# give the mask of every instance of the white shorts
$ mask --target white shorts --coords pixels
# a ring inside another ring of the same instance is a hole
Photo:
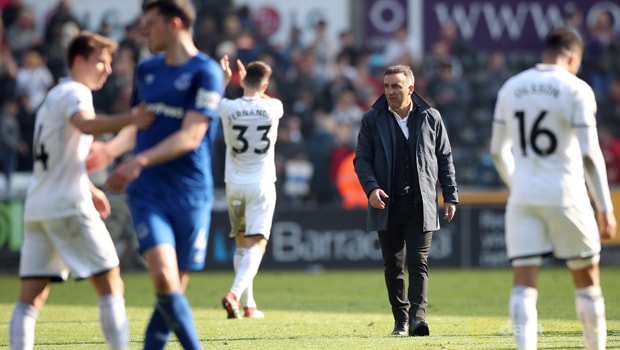
[[[505,234],[508,259],[512,259],[540,256],[551,254],[560,259],[570,259],[591,257],[601,252],[601,247],[595,214],[590,204],[586,203],[567,207],[558,207],[510,204],[506,207],[506,225]]]
[[[247,236],[263,235],[268,241],[271,229],[276,202],[276,189],[275,184],[264,184],[238,185],[226,184],[226,192],[229,218],[231,226],[230,237],[235,238],[240,232]]]
[[[65,281],[70,275],[75,279],[84,279],[109,270],[119,265],[119,259],[112,239],[104,223],[98,215],[94,213],[39,221],[25,222],[24,227],[24,238],[21,250],[19,274],[21,278],[36,277],[48,277],[56,281]]]

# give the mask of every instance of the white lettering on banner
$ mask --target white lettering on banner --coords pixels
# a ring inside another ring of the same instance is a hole
[[[520,38],[526,23],[532,22],[539,38],[543,39],[550,29],[564,26],[563,12],[558,4],[550,4],[545,11],[540,3],[534,2],[521,2],[515,6],[509,3],[500,4],[492,2],[473,2],[469,4],[456,4],[451,7],[445,3],[439,2],[434,5],[434,10],[440,25],[451,23],[457,24],[462,37],[466,40],[471,40],[475,35],[476,30],[482,28],[487,30],[491,38],[499,40],[506,34],[510,38],[515,40]]]
[[[359,261],[367,259],[381,261],[381,253],[376,233],[354,229],[334,230],[304,230],[300,224],[293,222],[277,222],[272,226],[271,243],[274,261],[283,263],[300,261],[311,262],[323,260],[336,260]]]
[[[386,33],[391,33],[395,31],[400,27],[405,24],[405,9],[398,2],[391,0],[382,0],[373,4],[369,11],[369,20],[376,29]]]

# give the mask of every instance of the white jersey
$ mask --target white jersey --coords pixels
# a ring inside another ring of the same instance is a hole
[[[275,98],[243,97],[232,100],[224,98],[220,102],[218,112],[222,122],[226,146],[225,175],[225,182],[229,184],[249,184],[274,183],[276,179],[275,158],[275,151],[274,147],[276,143],[279,120],[283,115],[283,106],[281,101]]]
[[[527,70],[509,79],[499,91],[494,117],[494,129],[491,150],[493,154],[500,154],[503,147],[511,147],[512,152],[502,153],[502,159],[514,157],[514,163],[508,161],[504,162],[510,187],[509,203],[520,204],[566,206],[576,203],[589,203],[585,182],[583,154],[594,154],[597,160],[600,152],[596,136],[596,103],[594,93],[587,83],[557,65],[539,64],[535,67]],[[580,134],[587,135],[589,150],[584,150],[579,139]]]
[[[70,119],[77,111],[89,111],[94,112],[91,90],[86,86],[66,77],[58,85],[49,91],[45,100],[38,111],[36,117],[33,150],[34,161],[33,174],[26,196],[24,214],[24,221],[36,221],[68,216],[86,212],[96,212],[90,190],[90,182],[85,166],[85,160],[89,152],[94,136],[84,134],[70,123]]]

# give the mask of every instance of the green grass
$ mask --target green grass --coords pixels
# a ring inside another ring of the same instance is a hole
[[[507,312],[507,304],[512,276],[510,270],[473,270],[433,269],[430,276],[428,319],[431,329],[431,338],[397,338],[388,336],[393,324],[381,270],[347,271],[327,271],[321,274],[309,274],[302,271],[260,272],[255,282],[255,297],[266,314],[266,319],[227,320],[219,303],[232,281],[232,273],[202,273],[193,275],[188,293],[203,346],[207,349],[401,349],[514,349]],[[69,282],[53,286],[47,305],[40,315],[37,326],[36,349],[106,349],[99,328],[95,297],[88,282]],[[541,273],[539,303],[539,349],[583,349],[580,326],[575,316],[573,290],[569,273],[564,269],[546,269]],[[141,340],[153,299],[149,277],[144,274],[125,274],[127,308],[131,324],[131,349],[141,349]],[[620,349],[620,302],[617,292],[620,288],[619,268],[605,268],[602,272],[603,287],[606,298],[608,325],[608,349]],[[18,279],[13,276],[0,276],[0,349],[8,349],[8,322],[18,290]],[[180,349],[179,343],[174,339],[166,349]]]

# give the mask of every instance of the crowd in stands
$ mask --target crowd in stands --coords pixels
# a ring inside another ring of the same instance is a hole
[[[529,52],[482,52],[460,38],[456,26],[445,24],[438,39],[424,56],[410,39],[406,28],[397,29],[382,52],[374,52],[356,44],[354,32],[343,31],[336,37],[331,37],[328,30],[330,24],[323,20],[317,21],[311,33],[303,33],[301,28],[291,27],[286,43],[274,43],[252,19],[252,7],[235,5],[233,0],[196,1],[199,17],[195,29],[195,38],[198,48],[217,59],[226,54],[232,59],[240,58],[244,62],[263,60],[274,68],[268,94],[281,99],[285,107],[285,116],[281,122],[276,147],[280,203],[342,203],[345,189],[355,188],[348,164],[354,149],[362,115],[383,91],[383,67],[393,64],[407,64],[414,68],[416,90],[441,112],[449,132],[459,187],[498,188],[503,187],[488,154],[492,114],[498,89],[509,76],[535,64],[539,57]],[[20,171],[29,171],[32,166],[31,148],[35,113],[47,90],[68,72],[64,51],[68,42],[83,26],[73,13],[70,0],[61,0],[48,12],[44,24],[36,26],[34,13],[23,0],[0,0],[0,102],[1,162]],[[580,76],[592,85],[599,104],[598,122],[611,185],[620,184],[620,32],[614,32],[610,14],[602,12],[592,26],[585,27],[583,13],[575,9],[566,13],[566,23],[582,33],[586,47]],[[100,112],[113,113],[129,108],[133,71],[139,61],[149,55],[137,18],[133,23],[128,23],[113,64],[113,72],[102,90],[94,93],[95,106]],[[220,136],[216,149],[214,171],[217,187],[223,188],[224,142]],[[236,74],[225,92],[230,97],[240,97],[239,78]],[[102,22],[95,31],[109,36],[109,23]]]

